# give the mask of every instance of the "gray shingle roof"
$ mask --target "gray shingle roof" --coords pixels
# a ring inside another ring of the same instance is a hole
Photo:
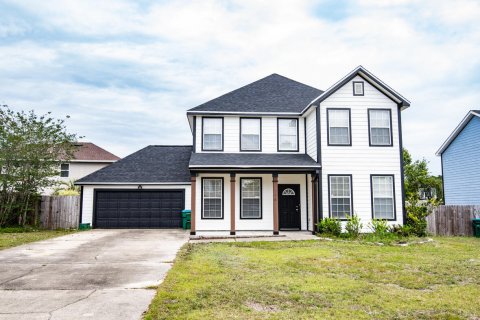
[[[189,183],[191,179],[188,166],[192,150],[192,146],[157,146],[153,145],[144,148],[114,163],[91,174],[77,181],[77,184],[114,183],[135,183],[139,182],[146,183],[158,183],[173,182],[177,183],[181,182]]]
[[[323,91],[290,79],[277,74],[271,75],[209,101],[187,111],[190,112],[211,111],[222,112],[266,112],[270,113],[280,112],[301,113],[304,108],[314,99],[318,97]]]
[[[198,168],[243,168],[284,168],[297,167],[306,168],[304,167],[312,168],[321,167],[312,158],[305,154],[282,154],[252,153],[192,153],[189,165],[191,169]]]

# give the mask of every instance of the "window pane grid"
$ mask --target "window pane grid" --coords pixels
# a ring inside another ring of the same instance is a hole
[[[297,128],[298,124],[297,119],[278,119],[279,141],[279,150],[297,150],[298,147],[297,142]]]
[[[391,114],[389,110],[369,110],[370,123],[371,145],[391,145],[391,133],[390,122]]]
[[[345,219],[347,215],[351,215],[352,210],[351,205],[351,180],[349,176],[331,176],[329,180],[330,186],[330,194],[331,212],[332,218]]]
[[[222,179],[203,179],[203,218],[222,218],[222,195],[223,183]]]
[[[261,218],[261,179],[241,179],[241,199],[242,203],[241,218]]]
[[[379,219],[394,219],[394,211],[393,176],[374,176],[372,180],[373,204],[374,218]]]
[[[350,118],[349,110],[328,110],[329,138],[329,144],[342,144],[346,145],[350,144],[350,121],[349,116]]]

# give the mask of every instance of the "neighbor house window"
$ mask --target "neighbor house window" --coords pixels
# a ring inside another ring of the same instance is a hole
[[[223,219],[223,178],[202,178],[203,185],[202,194],[202,218],[207,219]]]
[[[394,180],[393,176],[377,176],[371,175],[372,192],[372,196],[373,218],[378,219],[384,219],[391,220],[395,219],[394,200]]]
[[[351,145],[351,138],[350,115],[350,109],[327,109],[328,135],[328,145],[339,145],[337,146],[346,145]]]
[[[259,219],[262,217],[261,206],[261,178],[241,178],[241,219]]]
[[[353,95],[356,96],[363,96],[364,94],[364,82],[360,81],[354,81],[353,84]]]
[[[219,151],[223,150],[223,118],[202,118],[203,124],[202,126],[203,130],[203,150]]]
[[[375,146],[392,146],[391,121],[391,110],[379,109],[368,109],[369,125],[370,145]]]
[[[69,164],[61,164],[60,172],[60,176],[63,177],[69,177]]]
[[[330,203],[330,209],[331,217],[337,219],[345,219],[352,214],[352,191],[351,176],[342,175],[344,176],[329,176]]]
[[[241,151],[261,151],[261,119],[257,118],[240,118],[240,126],[241,130],[240,137],[240,143]]]
[[[298,119],[278,119],[278,151],[298,151]]]

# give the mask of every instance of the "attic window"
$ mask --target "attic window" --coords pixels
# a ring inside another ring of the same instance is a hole
[[[353,84],[353,95],[356,96],[363,96],[364,94],[364,82],[362,81],[357,81],[359,82],[354,81]]]

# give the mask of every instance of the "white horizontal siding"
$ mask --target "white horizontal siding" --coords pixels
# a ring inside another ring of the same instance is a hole
[[[316,117],[316,113],[315,108],[312,108],[312,111],[306,115],[306,136],[307,154],[311,157],[316,161],[317,159],[317,134]]]
[[[82,219],[81,223],[92,223],[94,206],[94,189],[137,189],[139,185],[89,185],[83,187]],[[183,186],[175,185],[142,185],[142,189],[172,189],[185,190],[185,209],[191,209],[191,189],[189,185],[181,185]]]
[[[356,77],[351,81],[364,81],[364,96],[353,96],[352,82],[346,84],[321,103],[320,107],[322,171],[323,203],[323,216],[329,216],[328,174],[351,174],[353,178],[353,205],[354,213],[358,215],[366,226],[371,219],[372,213],[370,183],[370,174],[394,174],[395,186],[396,214],[397,219],[394,223],[402,223],[402,203],[401,180],[400,153],[397,105],[387,97],[360,77]],[[352,146],[327,146],[327,108],[351,108]],[[393,147],[369,147],[368,108],[382,108],[391,110],[392,120]]]
[[[235,209],[236,215],[235,222],[237,231],[273,231],[273,180],[271,174],[236,174],[235,195]],[[215,231],[227,234],[230,230],[230,178],[229,174],[206,174],[200,174],[197,178],[196,207],[196,232],[200,235]],[[222,177],[224,180],[224,215],[223,219],[202,219],[202,200],[201,196],[202,184],[202,179],[207,177]],[[262,179],[262,219],[240,219],[240,179],[243,177],[258,177]],[[300,201],[301,226],[302,230],[306,230],[307,226],[307,218],[309,223],[309,231],[312,227],[312,199],[310,183],[311,179],[311,175],[299,174],[279,174],[278,181],[279,184],[300,184]],[[308,211],[307,208],[307,196],[308,198]]]
[[[240,153],[240,116],[224,116],[224,135],[223,139],[224,145],[224,153]],[[262,141],[262,153],[278,153],[277,148],[277,117],[261,117],[262,125],[261,137]],[[298,135],[299,151],[296,153],[305,153],[305,135],[304,122],[303,118],[298,118]],[[196,152],[204,152],[202,149],[202,116],[196,116]],[[204,151],[207,152],[223,152],[221,151]],[[256,152],[247,152],[251,154]],[[293,153],[291,152],[283,152],[286,153]]]

